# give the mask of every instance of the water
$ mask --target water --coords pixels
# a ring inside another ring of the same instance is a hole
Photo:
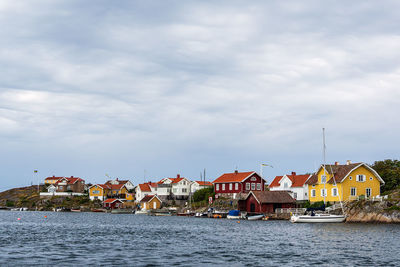
[[[60,265],[145,266],[173,265],[190,266],[197,265],[248,266],[298,266],[323,265],[400,266],[400,225],[354,224],[295,224],[285,221],[235,221],[220,219],[173,217],[159,217],[125,214],[81,213],[23,212],[0,211],[0,265]]]

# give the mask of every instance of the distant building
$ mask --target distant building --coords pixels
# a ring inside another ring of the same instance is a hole
[[[287,192],[283,191],[250,191],[247,196],[244,200],[239,200],[239,210],[246,211],[250,213],[275,213],[276,209],[281,208],[294,208],[296,203],[295,199],[292,198]]]
[[[287,191],[295,200],[300,201],[304,201],[308,200],[308,184],[305,183],[311,176],[310,174],[298,175],[294,171],[290,175],[276,176],[269,186],[270,191]]]
[[[113,185],[126,185],[124,186],[128,189],[126,190],[132,190],[136,187],[128,180],[120,180],[117,178],[114,180],[109,180],[104,184]]]
[[[157,186],[159,186],[155,183],[148,182],[148,183],[139,184],[139,185],[135,187],[135,194],[136,202],[140,202],[145,196],[149,195],[153,195],[157,193]]]
[[[160,209],[162,204],[162,201],[156,196],[158,195],[146,195],[140,202],[140,206],[142,210],[147,210]]]
[[[176,178],[165,178],[161,180],[157,183],[157,188],[156,192],[158,197],[163,200],[187,200],[189,196],[190,193],[191,181],[185,178],[180,176],[178,173]]]
[[[201,189],[213,187],[213,184],[211,182],[207,181],[193,181],[190,188],[192,193],[196,192],[196,191]]]
[[[40,195],[41,197],[58,196],[69,196],[67,195],[74,196],[83,195],[85,191],[86,187],[85,182],[82,178],[72,176],[70,177],[58,177],[52,176],[54,177],[49,177],[45,179],[45,184],[47,184],[47,192],[41,192]]]

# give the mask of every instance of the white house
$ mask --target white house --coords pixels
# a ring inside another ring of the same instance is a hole
[[[182,177],[178,174],[176,178],[165,178],[161,180],[157,183],[157,196],[163,200],[169,199],[182,200],[188,199],[192,182],[186,178]]]
[[[309,199],[308,192],[308,184],[305,182],[312,176],[308,174],[304,175],[298,175],[294,172],[290,175],[276,176],[269,186],[270,191],[287,191],[292,197],[298,201],[305,201]]]
[[[191,189],[190,187],[192,193],[196,192],[198,190],[203,189],[209,187],[213,187],[213,184],[211,182],[205,181],[193,181],[191,185]]]
[[[157,193],[157,189],[158,185],[155,183],[147,182],[149,183],[139,184],[139,185],[135,187],[135,197],[137,202],[140,202],[145,196],[149,195],[153,195]]]

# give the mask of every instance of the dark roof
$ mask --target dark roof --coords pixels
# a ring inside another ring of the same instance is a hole
[[[154,197],[158,198],[157,199],[159,198],[154,195],[146,195],[145,198],[144,196],[140,202],[147,202],[149,201]]]
[[[256,191],[252,192],[252,190],[249,194],[249,195],[252,193],[260,203],[294,203],[297,201],[291,197],[286,191]]]
[[[362,164],[363,163],[350,163],[352,164],[340,165],[330,165],[332,164],[325,165],[325,170],[328,174],[332,175],[333,173],[333,177],[327,182],[331,184],[335,183],[334,179],[335,181],[336,179],[336,183],[339,183],[343,181],[343,180],[353,169]],[[321,168],[323,168],[322,164],[321,166],[316,173],[315,173],[307,180],[306,184],[317,184],[318,180],[317,174]]]

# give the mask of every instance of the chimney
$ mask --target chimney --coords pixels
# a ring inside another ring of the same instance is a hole
[[[294,176],[296,175],[296,172],[292,172],[291,175]]]
[[[71,178],[74,178],[72,175]]]
[[[235,170],[235,174],[238,174],[238,170]]]
[[[177,178],[180,178],[180,174],[177,174]]]
[[[339,164],[339,162],[336,161],[335,164],[337,167]]]
[[[118,181],[118,178],[116,178],[116,181]]]
[[[351,164],[351,160],[347,160],[346,163],[346,165],[350,165]]]

